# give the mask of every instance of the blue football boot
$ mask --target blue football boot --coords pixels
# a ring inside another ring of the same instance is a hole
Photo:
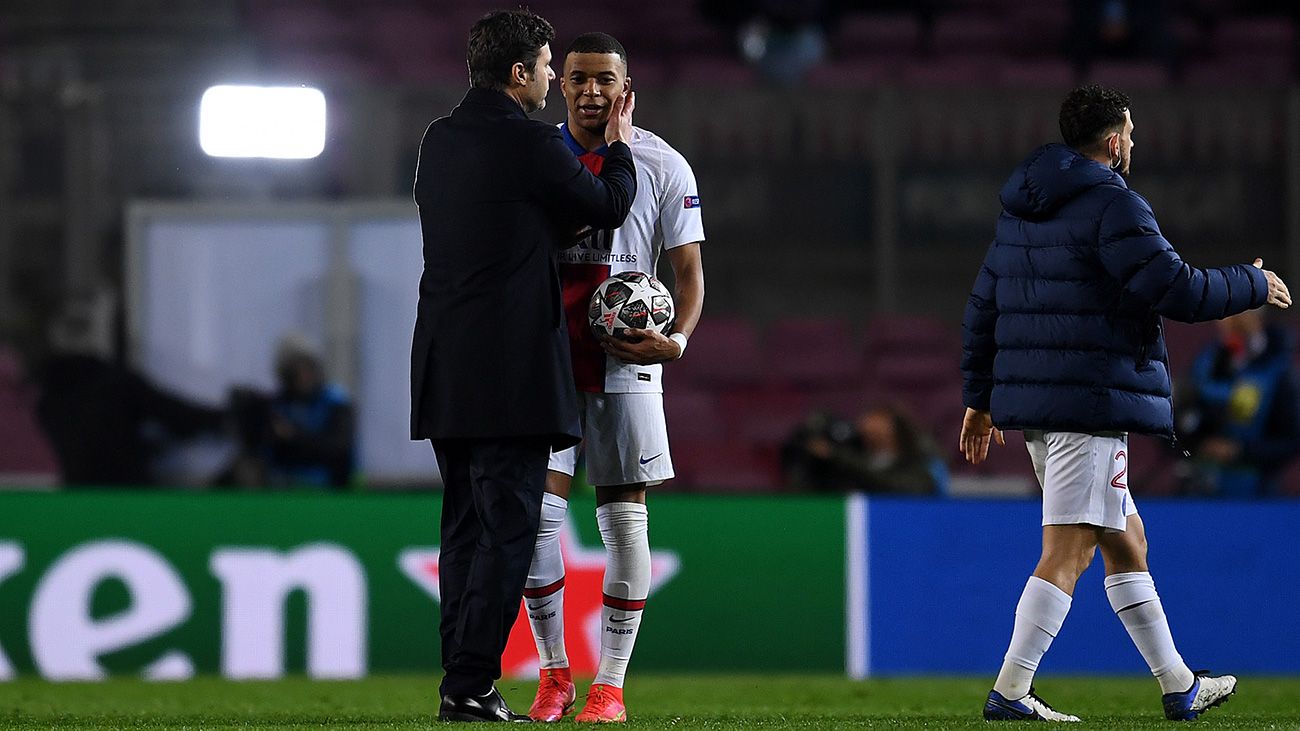
[[[1236,689],[1238,679],[1231,675],[1211,676],[1204,672],[1198,672],[1192,685],[1187,691],[1163,694],[1162,701],[1166,717],[1170,720],[1190,721],[1195,719],[1206,710],[1226,702]]]
[[[1008,700],[995,690],[990,690],[983,712],[984,720],[1076,722],[1081,721],[1078,717],[1056,711],[1034,693],[1032,689],[1027,695],[1017,700]]]

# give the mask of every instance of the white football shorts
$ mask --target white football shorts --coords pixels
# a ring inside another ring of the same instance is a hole
[[[643,483],[652,486],[674,477],[661,393],[602,393],[578,392],[579,410],[583,428],[583,441],[580,445],[551,454],[547,469],[573,476],[580,447],[586,456],[587,478],[592,485],[602,487]]]
[[[1035,471],[1043,491],[1043,525],[1062,525],[1085,524],[1102,527],[1111,532],[1124,532],[1128,516],[1136,514],[1137,509],[1128,489],[1128,456],[1127,435],[1121,433],[1099,434],[1026,430],[1024,436]]]

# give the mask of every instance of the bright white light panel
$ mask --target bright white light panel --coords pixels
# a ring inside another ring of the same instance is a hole
[[[200,145],[206,154],[216,157],[294,159],[316,158],[324,150],[326,125],[326,104],[324,95],[319,89],[304,87],[276,87],[222,85],[209,88],[200,101],[199,130]]]

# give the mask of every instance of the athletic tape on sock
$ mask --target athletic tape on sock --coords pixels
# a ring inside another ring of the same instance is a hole
[[[1118,613],[1159,598],[1151,574],[1147,572],[1127,572],[1114,574],[1106,577],[1104,583],[1106,592],[1113,610]]]
[[[1073,602],[1070,596],[1054,585],[1038,577],[1031,576],[1017,606],[1016,615],[1030,618],[1033,623],[1045,632],[1054,637],[1058,634]]]

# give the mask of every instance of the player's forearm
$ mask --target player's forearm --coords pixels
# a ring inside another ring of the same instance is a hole
[[[680,270],[674,269],[675,282],[674,291],[674,302],[676,310],[676,319],[671,332],[679,332],[690,338],[701,316],[705,292],[702,266],[696,263]]]

